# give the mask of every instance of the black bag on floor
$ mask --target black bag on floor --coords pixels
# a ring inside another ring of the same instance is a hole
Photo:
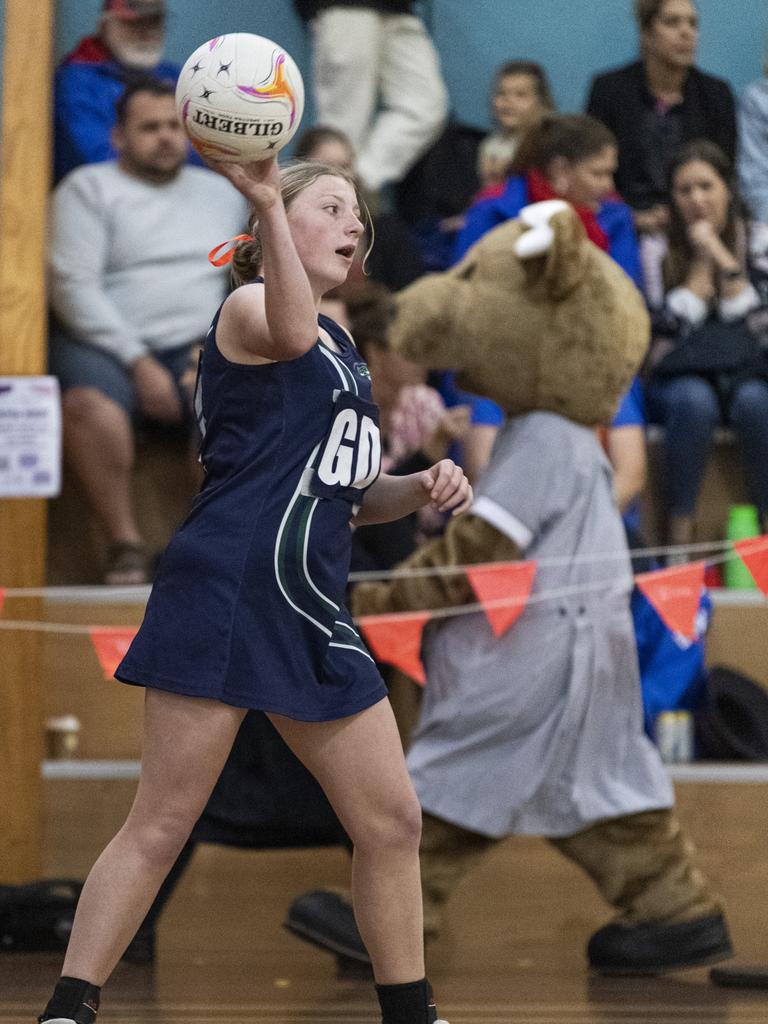
[[[701,757],[712,760],[768,761],[768,690],[739,672],[723,666],[711,668],[708,676],[703,703],[695,718],[697,748]]]
[[[0,885],[0,952],[61,950],[67,946],[77,903],[84,883],[71,879],[51,879],[25,885]]]

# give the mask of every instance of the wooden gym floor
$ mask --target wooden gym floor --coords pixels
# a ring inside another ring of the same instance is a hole
[[[768,1020],[768,992],[715,988],[704,969],[648,980],[591,978],[586,971],[582,952],[589,934],[608,919],[608,912],[585,878],[539,839],[513,839],[497,848],[456,893],[450,904],[446,932],[429,952],[429,969],[443,1016],[453,1024],[763,1024]],[[292,896],[309,888],[347,884],[349,865],[345,854],[338,849],[256,852],[201,846],[160,922],[158,956],[154,968],[120,964],[104,992],[100,1024],[373,1024],[378,1021],[371,983],[366,977],[338,976],[333,958],[298,941],[280,927]],[[768,962],[768,930],[766,926],[768,794],[767,785],[680,783],[677,788],[681,815],[699,850],[699,862],[725,898],[739,960]],[[0,954],[0,1024],[30,1023],[43,1005],[60,968],[59,955]],[[51,851],[48,874],[67,866]]]

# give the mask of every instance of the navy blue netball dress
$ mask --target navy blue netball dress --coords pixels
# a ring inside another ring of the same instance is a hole
[[[338,353],[319,341],[296,360],[256,365],[234,364],[223,357],[216,344],[217,313],[204,344],[195,403],[203,438],[201,452],[206,478],[189,514],[163,555],[141,628],[115,675],[120,681],[272,712],[305,721],[326,721],[357,713],[385,697],[386,687],[343,601],[350,559],[352,517],[380,470],[378,408],[372,403],[369,370],[343,330],[323,315],[318,321],[338,345]]]

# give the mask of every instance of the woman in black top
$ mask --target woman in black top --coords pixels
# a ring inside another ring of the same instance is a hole
[[[668,222],[668,197],[666,181],[669,162],[682,143],[703,137],[717,144],[732,163],[735,158],[736,142],[735,102],[729,85],[724,81],[704,73],[694,66],[699,34],[698,15],[693,0],[635,0],[635,14],[640,32],[640,59],[628,65],[599,75],[593,80],[587,106],[588,113],[603,121],[618,139],[619,158],[615,181],[622,198],[633,208],[637,230],[648,234],[665,230]]]

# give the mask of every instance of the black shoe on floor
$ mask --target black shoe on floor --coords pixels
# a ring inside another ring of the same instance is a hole
[[[652,922],[635,925],[612,923],[598,930],[589,940],[587,954],[590,966],[602,975],[654,975],[670,971],[701,966],[717,962],[734,955],[725,917],[720,913],[677,923]]]
[[[146,928],[138,931],[122,956],[122,961],[139,965],[150,965],[154,963],[155,955],[155,928]]]
[[[364,964],[370,964],[370,958],[358,931],[351,904],[340,894],[329,890],[315,890],[300,895],[291,903],[283,927],[298,937],[338,956]]]

